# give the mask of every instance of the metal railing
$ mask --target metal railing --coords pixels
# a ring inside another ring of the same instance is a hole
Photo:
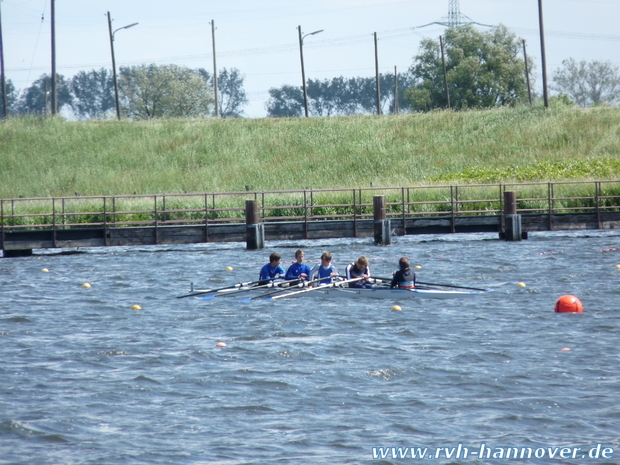
[[[0,199],[0,225],[3,232],[27,229],[60,229],[77,228],[223,224],[244,222],[245,200],[257,200],[261,222],[302,221],[306,222],[332,219],[355,220],[372,219],[373,197],[380,194],[386,197],[387,218],[405,220],[412,217],[486,215],[502,215],[504,208],[504,191],[515,191],[518,199],[517,213],[546,213],[550,215],[560,213],[620,211],[620,181],[571,182],[427,186],[379,188],[319,189],[180,194],[129,195],[74,197]]]

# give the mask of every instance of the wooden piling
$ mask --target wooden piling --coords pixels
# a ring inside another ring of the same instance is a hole
[[[248,250],[256,250],[263,249],[265,244],[263,224],[259,223],[258,208],[258,200],[246,200],[245,206],[246,234],[246,242]]]
[[[516,192],[510,191],[504,191],[504,221],[505,225],[504,238],[507,241],[520,241],[523,237],[521,223],[521,215],[517,213],[517,207]]]
[[[386,213],[386,204],[384,196],[373,196],[374,222],[374,245],[391,245],[391,225]]]
[[[3,252],[2,256],[6,258],[23,257],[33,256],[33,249],[15,249],[13,250],[3,250]]]

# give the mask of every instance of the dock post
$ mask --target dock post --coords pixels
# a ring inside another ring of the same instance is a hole
[[[385,196],[373,196],[374,222],[374,245],[391,245],[391,224],[389,218],[387,220]]]
[[[504,191],[504,218],[505,226],[504,239],[507,241],[520,241],[523,237],[521,225],[521,215],[516,213],[517,211],[516,193],[512,191]]]
[[[248,250],[256,250],[263,249],[265,244],[264,233],[264,225],[259,223],[258,210],[258,204],[257,200],[246,200],[245,216],[246,220],[246,241]]]
[[[4,249],[1,256],[5,258],[24,257],[32,256],[33,254],[33,249],[12,249],[8,250]]]

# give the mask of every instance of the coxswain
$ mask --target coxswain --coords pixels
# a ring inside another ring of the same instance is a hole
[[[406,257],[401,257],[399,260],[399,270],[393,274],[393,278],[390,285],[390,288],[415,289],[415,273],[411,270],[409,262]]]

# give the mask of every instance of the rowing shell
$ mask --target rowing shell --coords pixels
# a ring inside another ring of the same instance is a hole
[[[414,289],[406,289],[379,287],[368,289],[341,287],[325,287],[321,286],[318,288],[313,288],[312,294],[321,297],[325,297],[343,299],[351,298],[397,300],[403,300],[424,298],[441,299],[464,298],[473,297],[490,291],[484,290],[444,289],[425,287],[418,287]],[[212,299],[217,296],[225,296],[228,294],[237,294],[238,291],[249,291],[257,296],[253,298],[260,301],[260,295],[259,291],[263,291],[267,289],[254,290],[251,288],[245,287],[240,289],[232,289],[220,290],[208,296],[196,296],[196,298],[208,300]],[[299,297],[305,296],[302,293]]]
[[[320,289],[315,293],[332,298],[366,298],[375,299],[398,300],[425,298],[441,299],[462,298],[472,297],[489,292],[485,290],[458,290],[446,289],[420,288],[411,289],[387,288],[379,287],[370,289],[344,288],[337,287]]]

